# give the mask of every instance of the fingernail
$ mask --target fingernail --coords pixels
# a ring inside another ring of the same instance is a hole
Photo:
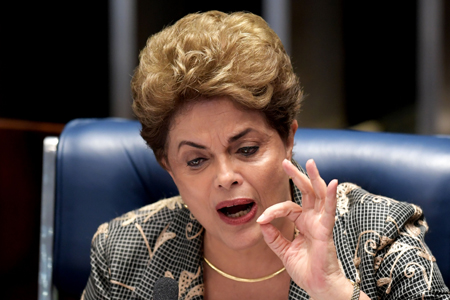
[[[266,218],[266,216],[264,214],[264,213],[260,215],[256,221],[257,222],[261,222],[265,220]]]
[[[287,165],[293,166],[292,162],[285,158],[283,162],[289,164]]]

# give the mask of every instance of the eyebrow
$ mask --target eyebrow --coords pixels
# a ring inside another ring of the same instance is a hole
[[[195,148],[202,149],[206,149],[206,147],[199,144],[193,143],[195,142],[185,141],[181,141],[178,146],[178,151],[183,145],[187,145]]]
[[[231,143],[236,141],[244,136],[248,133],[254,130],[252,128],[248,128],[239,133],[233,136],[228,139],[228,143]]]
[[[252,128],[248,128],[233,136],[228,139],[228,143],[231,143],[236,141],[244,136],[253,130]],[[178,150],[183,146],[185,145],[200,149],[206,149],[206,147],[202,145],[189,141],[187,141],[183,140],[185,141],[181,141],[178,146]]]

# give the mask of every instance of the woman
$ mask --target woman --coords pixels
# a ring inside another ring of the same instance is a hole
[[[141,135],[154,152],[158,161],[171,175],[180,193],[178,197],[165,199],[102,225],[93,238],[91,259],[92,267],[91,275],[83,295],[84,299],[152,299],[155,282],[162,277],[172,277],[178,282],[180,299],[388,299],[407,298],[450,299],[449,293],[429,252],[422,242],[425,229],[419,207],[389,199],[377,200],[372,195],[352,184],[340,184],[335,179],[327,185],[321,178],[313,160],[306,162],[306,172],[291,158],[302,94],[297,77],[278,37],[259,16],[248,13],[228,14],[212,11],[187,16],[150,38],[140,55],[140,62],[132,81],[134,97],[133,110],[142,124]],[[420,266],[430,277],[411,276],[411,262]],[[379,217],[365,221],[363,217],[370,213]]]

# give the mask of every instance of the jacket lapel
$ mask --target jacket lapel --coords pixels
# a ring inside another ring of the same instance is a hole
[[[141,278],[141,283],[135,288],[135,293],[138,298],[145,299],[152,299],[154,283],[161,277],[171,277],[178,281],[180,294],[182,299],[188,290],[189,286],[203,284],[201,265],[201,259],[203,235],[203,228],[200,224],[190,213],[188,209],[184,207],[178,211],[173,219],[163,231],[158,238],[153,250],[151,259]]]

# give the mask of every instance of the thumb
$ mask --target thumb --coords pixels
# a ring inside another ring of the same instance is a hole
[[[291,242],[285,238],[277,228],[268,222],[267,224],[260,224],[261,231],[264,239],[266,243],[273,252],[282,260],[283,264],[285,264],[284,260],[286,253],[290,246]]]

